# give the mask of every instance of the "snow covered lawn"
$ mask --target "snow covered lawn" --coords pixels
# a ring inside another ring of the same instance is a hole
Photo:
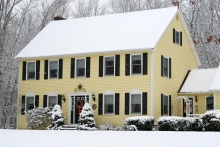
[[[0,130],[0,146],[3,147],[47,147],[51,146],[52,147],[71,147],[75,146],[88,147],[114,147],[112,146],[119,147],[117,146],[124,147],[147,147],[145,146],[154,147],[172,147],[176,146],[181,147],[193,147],[197,146],[204,147],[220,147],[220,142],[219,135],[220,137],[220,132],[178,132],[154,131],[156,132],[150,131],[66,131],[44,130],[42,131],[38,130],[34,131],[30,130]]]

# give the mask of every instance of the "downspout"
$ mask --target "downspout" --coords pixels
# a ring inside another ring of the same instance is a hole
[[[154,116],[154,49],[152,49],[150,50],[151,56],[151,83],[150,88],[151,86],[151,116]]]

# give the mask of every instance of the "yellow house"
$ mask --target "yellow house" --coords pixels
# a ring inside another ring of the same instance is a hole
[[[189,69],[197,69],[200,62],[181,11],[174,7],[167,8],[126,13],[75,19],[69,20],[51,21],[17,56],[20,62],[19,71],[19,102],[22,103],[21,114],[18,115],[18,129],[26,129],[26,125],[24,112],[35,107],[40,107],[53,106],[56,104],[60,104],[64,113],[65,119],[65,124],[73,124],[78,123],[78,118],[81,108],[84,103],[90,103],[94,111],[95,119],[97,125],[108,122],[117,125],[121,125],[127,117],[134,116],[154,116],[155,120],[161,116],[170,116],[173,109],[172,105],[175,98],[179,95],[178,92]]]

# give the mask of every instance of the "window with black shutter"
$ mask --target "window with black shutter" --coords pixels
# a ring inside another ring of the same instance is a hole
[[[125,115],[129,115],[129,108],[130,110],[129,105],[129,100],[130,102],[129,97],[130,93],[125,93]]]
[[[115,69],[115,76],[120,76],[120,55],[115,55],[115,61],[116,59],[115,63],[116,61],[115,66],[116,66]]]
[[[181,46],[182,46],[182,32],[180,31],[175,30],[177,29],[173,29],[173,43],[177,44]]]
[[[148,71],[148,53],[143,53],[143,75],[147,75]]]
[[[25,112],[25,97],[26,96],[22,95],[22,100],[21,111],[21,115],[24,115],[25,114],[24,110]]]
[[[40,60],[37,60],[36,63],[36,80],[39,80],[40,78]]]
[[[171,79],[171,58],[166,57],[162,55],[161,56],[161,75],[162,77],[166,77]]]
[[[125,76],[129,76],[130,74],[130,54],[126,54],[125,57]]]
[[[43,98],[43,106],[44,108],[47,107],[47,95],[44,95]]]
[[[59,104],[61,108],[62,106],[62,95],[58,95],[58,106]]]
[[[104,75],[107,76],[114,76],[115,72],[115,56],[106,56],[108,57],[104,57]]]
[[[70,68],[71,72],[70,77],[73,78],[75,77],[75,58],[71,58],[71,70]]]
[[[26,80],[26,61],[23,61],[23,65],[22,76],[22,80]]]
[[[89,78],[90,76],[90,57],[86,57],[86,78]]]
[[[79,78],[87,76],[86,75],[86,63],[85,58],[77,58],[79,59],[75,59],[75,61],[76,65],[75,63],[76,71],[75,69],[76,74],[76,77],[80,77]]]
[[[98,94],[98,115],[103,115],[103,94]]]
[[[103,77],[103,56],[99,56],[99,77]]]
[[[32,80],[36,78],[36,62],[34,61],[31,61],[27,62],[27,69],[26,67],[27,71],[27,80]]]
[[[38,108],[39,106],[39,95],[35,95],[35,107]]]
[[[171,96],[169,95],[161,94],[161,115],[163,115],[167,116],[171,115]]]
[[[48,79],[48,60],[45,60],[44,65],[44,79]]]
[[[142,95],[142,114],[147,114],[147,92],[143,92]]]
[[[59,70],[58,78],[61,79],[62,79],[63,73],[63,59],[59,59],[59,68],[58,72]]]
[[[115,93],[115,115],[119,115],[119,109],[120,103],[119,105],[120,94],[119,93]]]

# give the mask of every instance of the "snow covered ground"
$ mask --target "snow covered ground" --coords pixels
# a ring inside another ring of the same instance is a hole
[[[124,147],[147,147],[145,146],[152,147],[172,147],[176,146],[181,147],[193,147],[197,146],[202,147],[220,147],[220,142],[219,135],[220,137],[220,132],[169,132],[163,131],[165,132],[159,131],[121,131],[64,131],[44,130],[42,131],[38,130],[34,131],[30,130],[0,130],[0,146],[3,147],[50,147],[48,146],[55,147],[71,147],[75,146],[86,147],[113,147],[111,146],[119,147],[117,146]]]

